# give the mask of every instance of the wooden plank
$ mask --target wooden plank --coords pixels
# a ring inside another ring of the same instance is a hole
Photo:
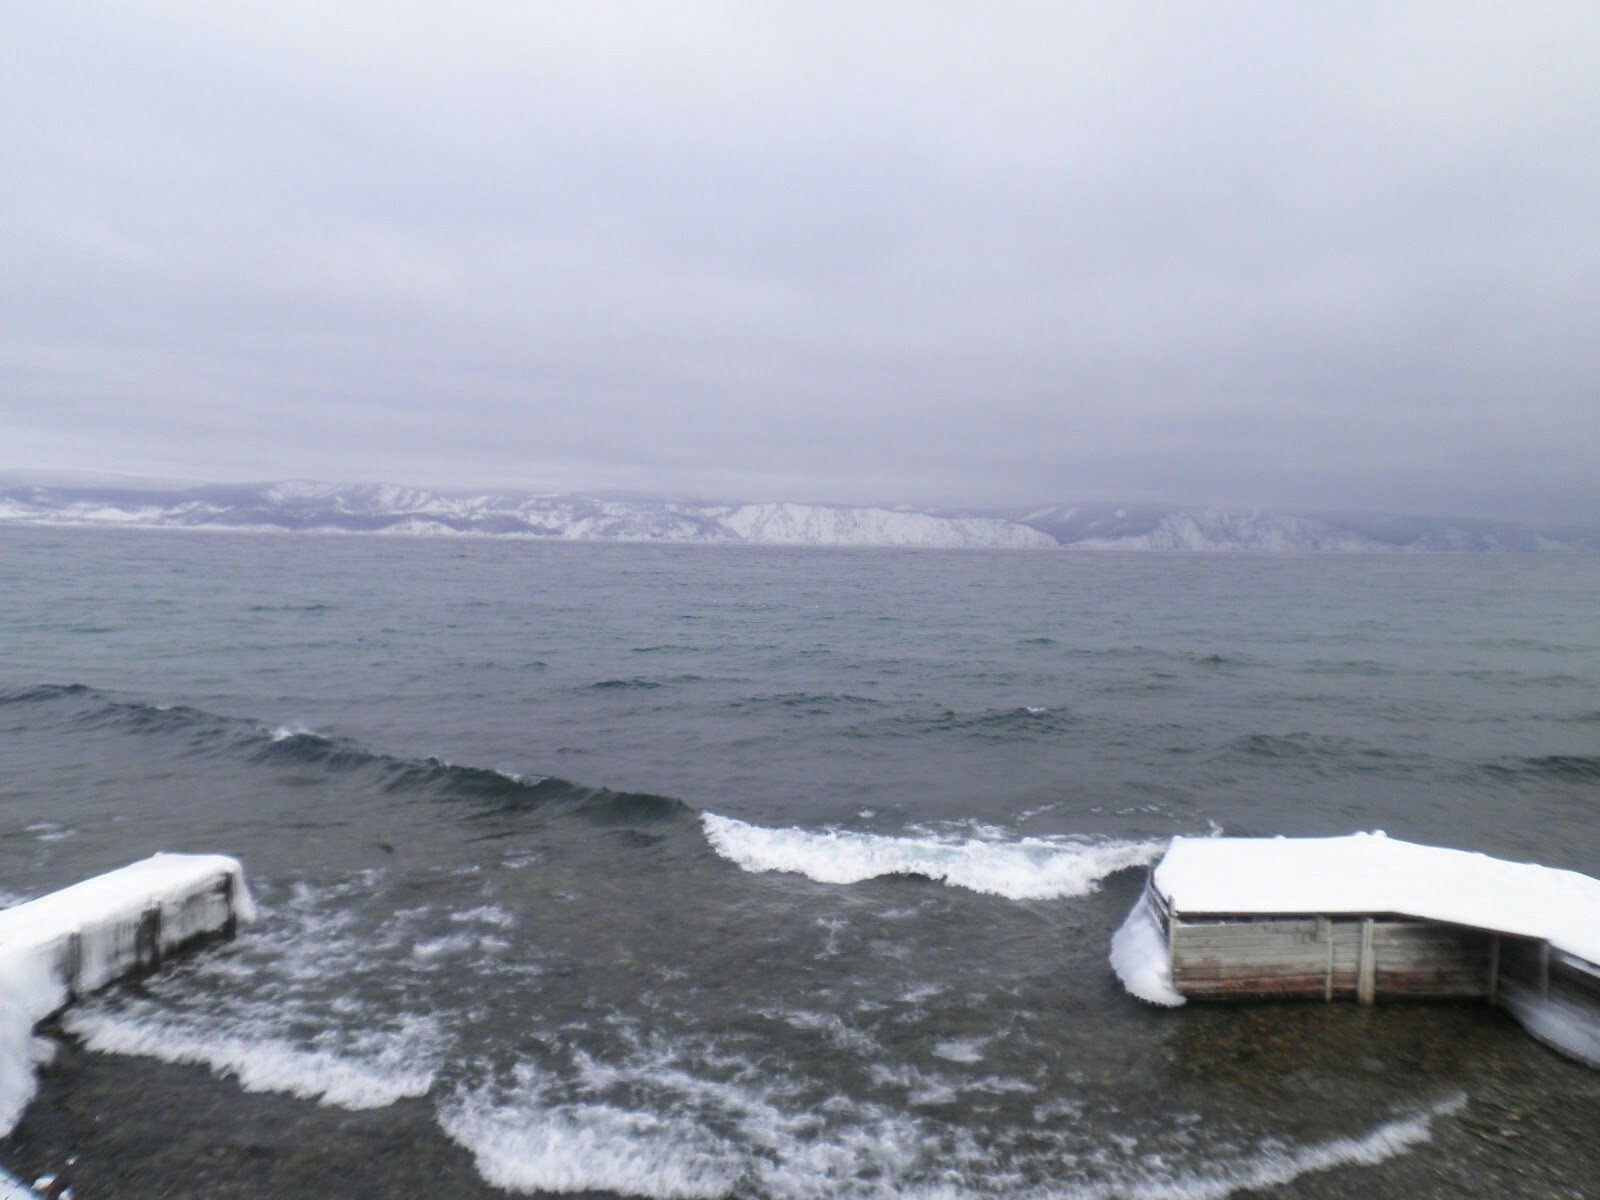
[[[1197,997],[1214,998],[1243,998],[1264,997],[1320,999],[1323,980],[1315,975],[1295,979],[1262,980],[1247,979],[1224,981],[1209,981],[1185,986],[1184,994]]]
[[[1199,961],[1244,962],[1300,961],[1322,965],[1326,962],[1327,951],[1326,946],[1315,944],[1280,946],[1243,945],[1239,946],[1225,946],[1211,945],[1195,946],[1180,942],[1174,949],[1173,962]],[[1449,962],[1465,961],[1460,959],[1440,959]]]
[[[1304,934],[1308,939],[1317,934],[1317,917],[1289,917],[1274,919],[1259,920],[1243,917],[1225,918],[1213,917],[1202,920],[1192,917],[1184,917],[1184,929],[1189,930],[1260,930],[1269,933]]]
[[[1301,928],[1298,924],[1291,926],[1277,926],[1257,924],[1215,925],[1198,926],[1183,921],[1182,926],[1183,936],[1205,940],[1316,941],[1319,933],[1313,924],[1310,928]]]
[[[1174,980],[1180,982],[1195,980],[1226,980],[1238,978],[1316,978],[1320,981],[1325,981],[1326,977],[1320,965],[1315,963],[1270,965],[1254,964],[1235,964],[1227,966],[1197,966],[1187,965],[1176,967],[1173,973]]]
[[[1298,960],[1321,963],[1326,960],[1326,946],[1314,943],[1261,944],[1257,943],[1222,944],[1212,943],[1193,944],[1180,941],[1174,948],[1174,959],[1178,961],[1193,959],[1209,959],[1221,961],[1275,961]]]
[[[1315,992],[1326,1001],[1333,994],[1359,993],[1359,979],[1330,979],[1322,964],[1285,965],[1233,964],[1228,966],[1180,966],[1174,970],[1173,978],[1180,991],[1201,983],[1223,985],[1242,980],[1312,980],[1316,982]],[[1485,995],[1485,980],[1482,971],[1436,970],[1394,970],[1373,973],[1373,995],[1405,993],[1409,995],[1480,996]]]

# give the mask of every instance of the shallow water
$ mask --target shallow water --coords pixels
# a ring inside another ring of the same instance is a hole
[[[1357,1170],[1415,1196],[1415,1166],[1471,1131],[1476,1106],[1572,1104],[1597,1082],[1483,1010],[1286,1007],[1155,1012],[1121,992],[1105,947],[1164,839],[1176,833],[1321,834],[1366,829],[1600,873],[1593,803],[1600,780],[1600,560],[1576,557],[1269,557],[778,550],[0,529],[0,889],[24,897],[157,849],[225,851],[245,860],[265,915],[234,944],[73,1010],[64,1024],[89,1050],[195,1064],[230,1077],[240,1122],[274,1128],[268,1105],[304,1106],[276,1149],[340,1143],[353,1113],[391,1110],[429,1129],[412,1144],[418,1167],[465,1151],[481,1186],[672,1196],[950,1195],[1215,1196],[1242,1189],[1309,1188]],[[219,1104],[198,1075],[148,1067],[164,1106]],[[207,1155],[175,1133],[166,1171]],[[12,1149],[25,1158],[50,1140],[23,1123]]]

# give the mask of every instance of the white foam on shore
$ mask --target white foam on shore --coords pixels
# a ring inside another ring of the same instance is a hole
[[[1417,1113],[1387,1121],[1359,1137],[1338,1137],[1299,1148],[1267,1148],[1248,1160],[1218,1170],[1167,1179],[1142,1179],[1055,1194],[1061,1200],[1223,1200],[1234,1193],[1283,1186],[1303,1176],[1347,1166],[1376,1166],[1406,1153],[1431,1140],[1433,1120],[1459,1112],[1467,1100],[1462,1094]]]
[[[546,1108],[534,1097],[526,1096],[497,1103],[478,1093],[464,1097],[439,1116],[444,1132],[472,1153],[480,1175],[494,1187],[523,1192],[566,1192],[603,1190],[667,1200],[712,1200],[729,1194],[737,1177],[731,1147],[708,1145],[704,1133],[690,1124],[664,1120],[655,1115],[602,1104],[583,1104]]]
[[[265,921],[235,942],[228,953],[197,958],[181,977],[152,977],[141,994],[117,993],[71,1008],[62,1023],[92,1050],[150,1057],[167,1062],[202,1065],[252,1091],[276,1091],[346,1109],[370,1109],[429,1092],[449,1039],[435,1016],[408,1013],[393,1004],[395,989],[382,986],[397,971],[430,971],[433,964],[408,955],[396,961],[394,950],[414,945],[413,918],[427,916],[427,908],[397,912],[376,929],[363,927],[358,903],[376,884],[377,876],[366,872],[326,888],[296,883]]]
[[[1302,1176],[1346,1167],[1379,1165],[1430,1141],[1434,1120],[1461,1110],[1463,1095],[1383,1122],[1365,1132],[1293,1146],[1265,1136],[1253,1147],[1184,1166],[1164,1146],[1132,1136],[1097,1142],[1075,1120],[1033,1133],[1040,1146],[1017,1162],[978,1141],[971,1129],[939,1115],[965,1091],[1031,1092],[1033,1084],[997,1078],[961,1083],[904,1068],[874,1067],[874,1083],[905,1090],[904,1109],[836,1095],[819,1101],[769,1069],[747,1064],[728,1078],[712,1078],[660,1051],[630,1055],[621,1063],[598,1063],[581,1055],[576,1081],[523,1062],[511,1080],[463,1088],[438,1116],[446,1133],[473,1154],[480,1174],[494,1186],[525,1193],[603,1190],[661,1200],[703,1200],[732,1195],[805,1200],[824,1195],[862,1200],[996,1200],[1021,1195],[1033,1200],[1221,1200],[1235,1193],[1283,1186]]]
[[[957,887],[1016,900],[1045,899],[1085,895],[1095,890],[1103,878],[1116,871],[1154,861],[1166,846],[1165,840],[1092,839],[1073,836],[1006,838],[997,830],[963,834],[921,833],[915,836],[890,836],[829,829],[768,828],[705,811],[701,816],[704,832],[715,852],[750,872],[796,872],[822,883],[849,884],[886,876],[920,875]]]
[[[483,905],[476,907],[451,913],[448,919],[454,923],[475,923],[484,924],[503,929],[509,928],[515,924],[515,917],[503,907],[496,905]]]
[[[947,1061],[964,1064],[973,1064],[984,1060],[983,1047],[989,1039],[948,1039],[935,1044],[931,1050],[934,1055]]]
[[[882,1053],[882,1048],[870,1035],[848,1024],[836,1013],[822,1013],[806,1010],[790,1010],[764,1008],[751,1010],[757,1015],[782,1022],[796,1029],[818,1032],[830,1043],[838,1048],[865,1054]]]
[[[581,1086],[574,1095],[571,1084],[522,1063],[512,1085],[464,1091],[439,1114],[444,1130],[473,1154],[480,1174],[493,1185],[521,1192],[611,1191],[661,1200],[706,1200],[731,1195],[754,1195],[796,1200],[822,1195],[888,1197],[909,1194],[900,1184],[935,1150],[934,1140],[915,1118],[837,1096],[817,1107],[789,1095],[783,1081],[746,1063],[729,1079],[714,1079],[685,1068],[669,1050],[656,1049],[613,1064],[580,1061]]]
[[[99,1010],[86,1012],[69,1011],[63,1023],[68,1031],[82,1038],[89,1049],[102,1052],[147,1056],[169,1063],[206,1065],[219,1075],[234,1077],[245,1090],[281,1092],[351,1110],[383,1107],[405,1098],[426,1094],[436,1077],[427,1052],[430,1030],[418,1020],[367,1045],[365,1054],[302,1046],[276,1037],[211,1034],[171,1021]]]

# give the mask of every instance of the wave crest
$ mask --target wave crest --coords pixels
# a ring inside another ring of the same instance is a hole
[[[767,828],[706,811],[700,818],[708,841],[718,854],[750,872],[776,871],[798,873],[822,883],[848,884],[885,876],[920,876],[973,891],[1017,900],[1044,899],[1084,895],[1096,889],[1103,878],[1113,872],[1152,862],[1166,846],[1165,839],[1137,841],[1066,836],[999,840],[986,836],[933,834],[892,836],[837,830],[814,831],[797,828]]]
[[[182,755],[267,765],[311,766],[330,775],[360,776],[381,794],[426,795],[444,800],[466,800],[511,810],[543,808],[572,812],[603,823],[635,824],[684,818],[694,810],[674,797],[590,787],[553,776],[522,775],[485,767],[456,764],[435,756],[409,757],[373,749],[347,738],[326,734],[297,724],[271,725],[179,704],[167,705],[123,698],[77,683],[49,684],[0,693],[0,706],[61,703],[64,723],[75,729],[109,729],[134,735],[173,739]]]

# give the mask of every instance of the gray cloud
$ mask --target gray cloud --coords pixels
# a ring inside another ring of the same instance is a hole
[[[0,465],[79,467],[210,478],[388,478],[433,485],[659,489],[709,495],[970,503],[1125,498],[1580,518],[1600,511],[1600,341],[1594,334],[1600,276],[1600,13],[1591,4],[1189,5],[738,4],[221,6],[171,1],[12,12],[0,58],[0,136],[11,184],[0,191]]]

